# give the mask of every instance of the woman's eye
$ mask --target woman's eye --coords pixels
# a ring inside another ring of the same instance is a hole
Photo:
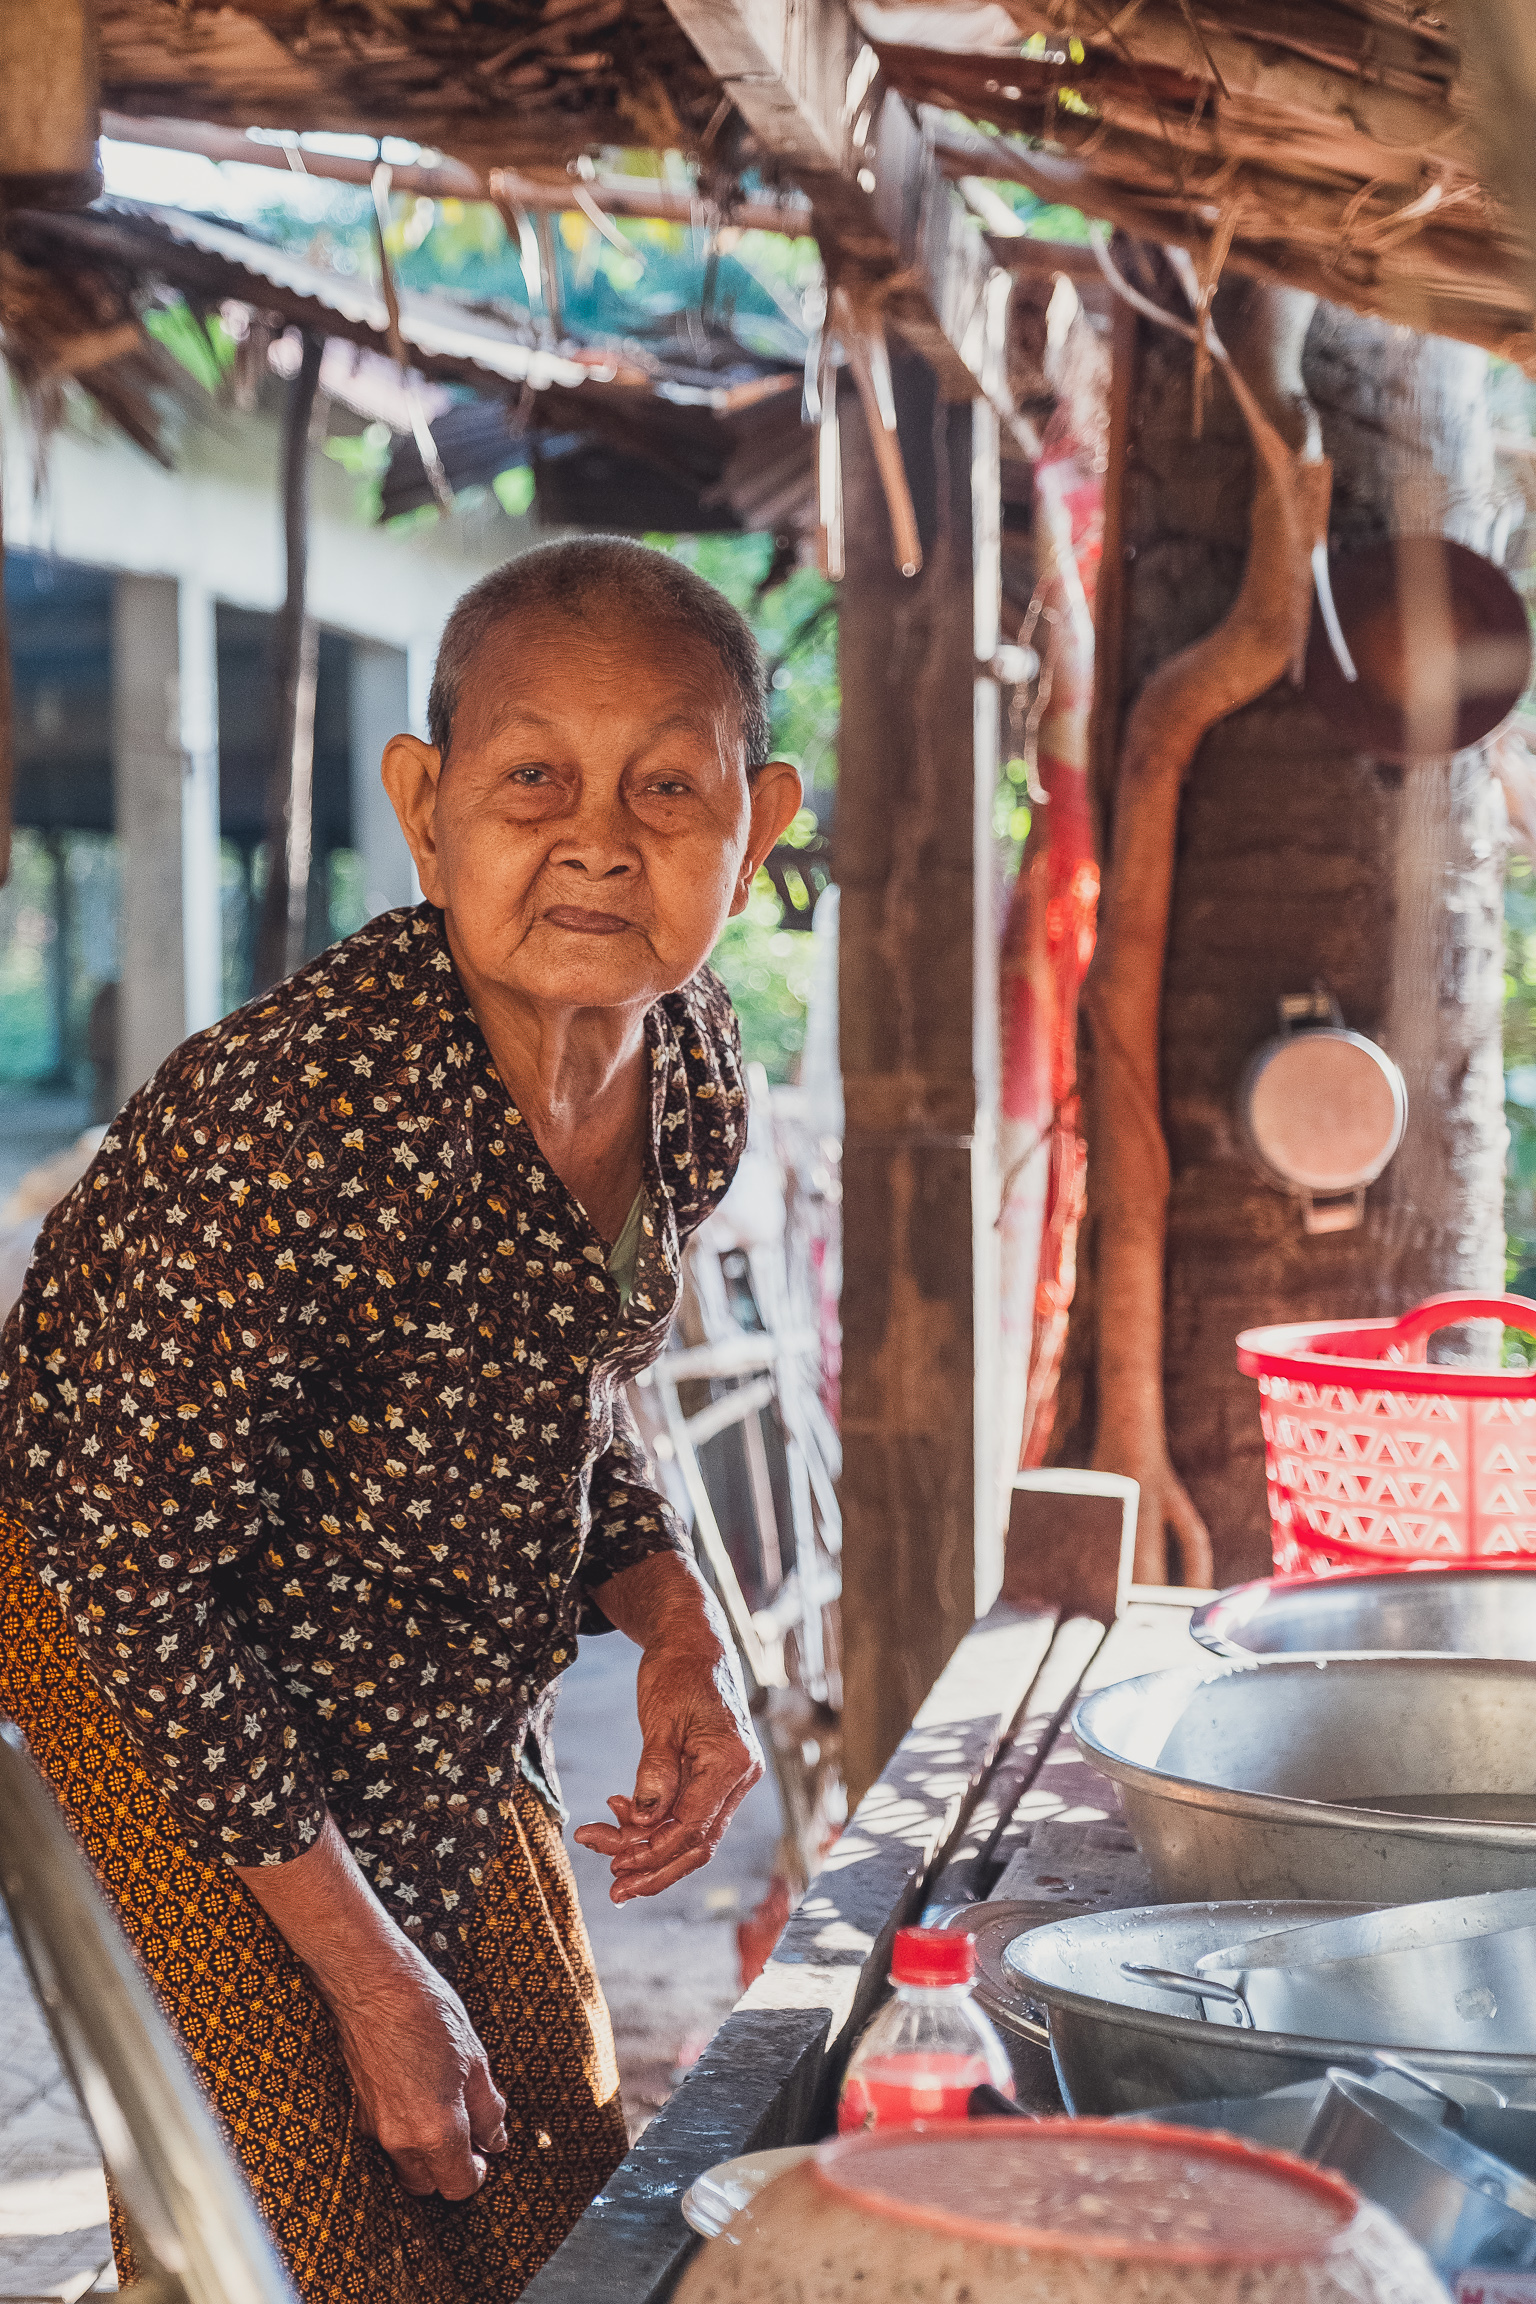
[[[510,781],[515,785],[527,788],[540,786],[550,781],[550,772],[540,765],[526,765],[515,769],[511,772]]]
[[[690,790],[690,786],[685,780],[673,778],[659,778],[654,780],[651,789],[660,796],[665,797],[685,796]]]

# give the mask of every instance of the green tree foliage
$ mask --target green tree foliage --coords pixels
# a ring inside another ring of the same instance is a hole
[[[648,540],[670,550],[723,591],[750,621],[772,671],[771,729],[774,752],[799,766],[809,801],[789,828],[785,844],[798,847],[830,827],[839,703],[836,663],[836,593],[815,571],[799,567],[770,589],[763,588],[773,566],[773,541],[765,536],[672,538],[657,536]],[[760,872],[745,912],[728,924],[711,958],[730,991],[742,1025],[743,1049],[749,1061],[761,1061],[773,1081],[791,1078],[803,1040],[813,952],[812,935],[784,927],[779,899],[766,872]]]
[[[1506,1194],[1506,1250],[1508,1282],[1519,1294],[1536,1295],[1536,872],[1525,857],[1512,857],[1506,882],[1504,1039],[1506,1114],[1509,1130]]]

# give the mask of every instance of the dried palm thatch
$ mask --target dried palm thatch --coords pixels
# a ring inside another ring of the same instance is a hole
[[[36,434],[45,440],[62,418],[68,386],[80,384],[108,420],[165,467],[172,463],[172,432],[176,412],[198,389],[191,378],[145,331],[133,297],[116,268],[88,263],[65,264],[32,262],[12,244],[0,248],[0,350],[31,413]]]
[[[240,0],[102,0],[99,15],[103,104],[123,111],[226,123],[394,135],[450,151],[474,167],[559,162],[602,143],[701,148],[721,93],[661,0],[414,0]]]
[[[913,102],[947,108],[1009,132],[1008,140],[939,130],[940,149],[953,172],[1011,178],[1141,237],[1186,246],[1207,270],[1232,269],[1430,332],[1474,342],[1528,367],[1536,365],[1528,253],[1479,177],[1455,49],[1435,22],[1387,0],[1268,9],[1150,4],[1117,17],[1079,0],[1005,0],[1020,32],[1039,35],[1044,54],[951,54],[885,43],[881,62],[894,85]]]
[[[951,174],[1008,176],[1145,238],[1186,246],[1209,277],[1224,265],[1431,332],[1475,342],[1528,365],[1536,360],[1531,254],[1479,177],[1476,100],[1450,28],[1405,0],[1144,0],[1113,9],[1106,0],[928,0],[910,8],[884,0],[875,10],[885,82],[908,98],[1007,131],[1005,138],[939,130],[940,152]],[[122,114],[399,136],[440,148],[474,169],[554,170],[612,143],[688,152],[719,179],[749,163],[777,172],[771,133],[755,142],[684,28],[696,12],[673,0],[99,0],[102,103]],[[806,0],[801,41],[829,34],[828,0]],[[847,229],[823,185],[811,186],[834,244]],[[1024,53],[998,53],[998,25],[1010,18]],[[980,31],[992,53],[965,53]]]

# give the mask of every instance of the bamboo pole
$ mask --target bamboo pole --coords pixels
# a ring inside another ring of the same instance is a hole
[[[392,190],[428,197],[497,202],[541,213],[585,212],[589,204],[605,216],[696,224],[704,208],[698,193],[647,178],[528,174],[512,169],[491,169],[488,180],[462,162],[445,158],[435,163],[391,163]],[[378,164],[375,160],[311,151],[295,142],[275,144],[214,124],[104,112],[101,131],[108,139],[197,154],[218,163],[233,163],[369,187]],[[773,200],[756,198],[733,205],[725,221],[737,228],[803,237],[812,231],[810,204],[801,199]]]

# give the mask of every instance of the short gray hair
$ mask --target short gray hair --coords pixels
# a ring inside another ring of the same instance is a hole
[[[470,662],[492,630],[514,615],[549,610],[582,619],[600,604],[621,607],[628,616],[680,629],[712,649],[736,698],[748,770],[761,766],[769,757],[770,737],[765,668],[748,623],[716,588],[669,554],[624,537],[599,536],[544,544],[494,570],[463,595],[449,616],[440,641],[428,705],[428,739],[446,757]]]

